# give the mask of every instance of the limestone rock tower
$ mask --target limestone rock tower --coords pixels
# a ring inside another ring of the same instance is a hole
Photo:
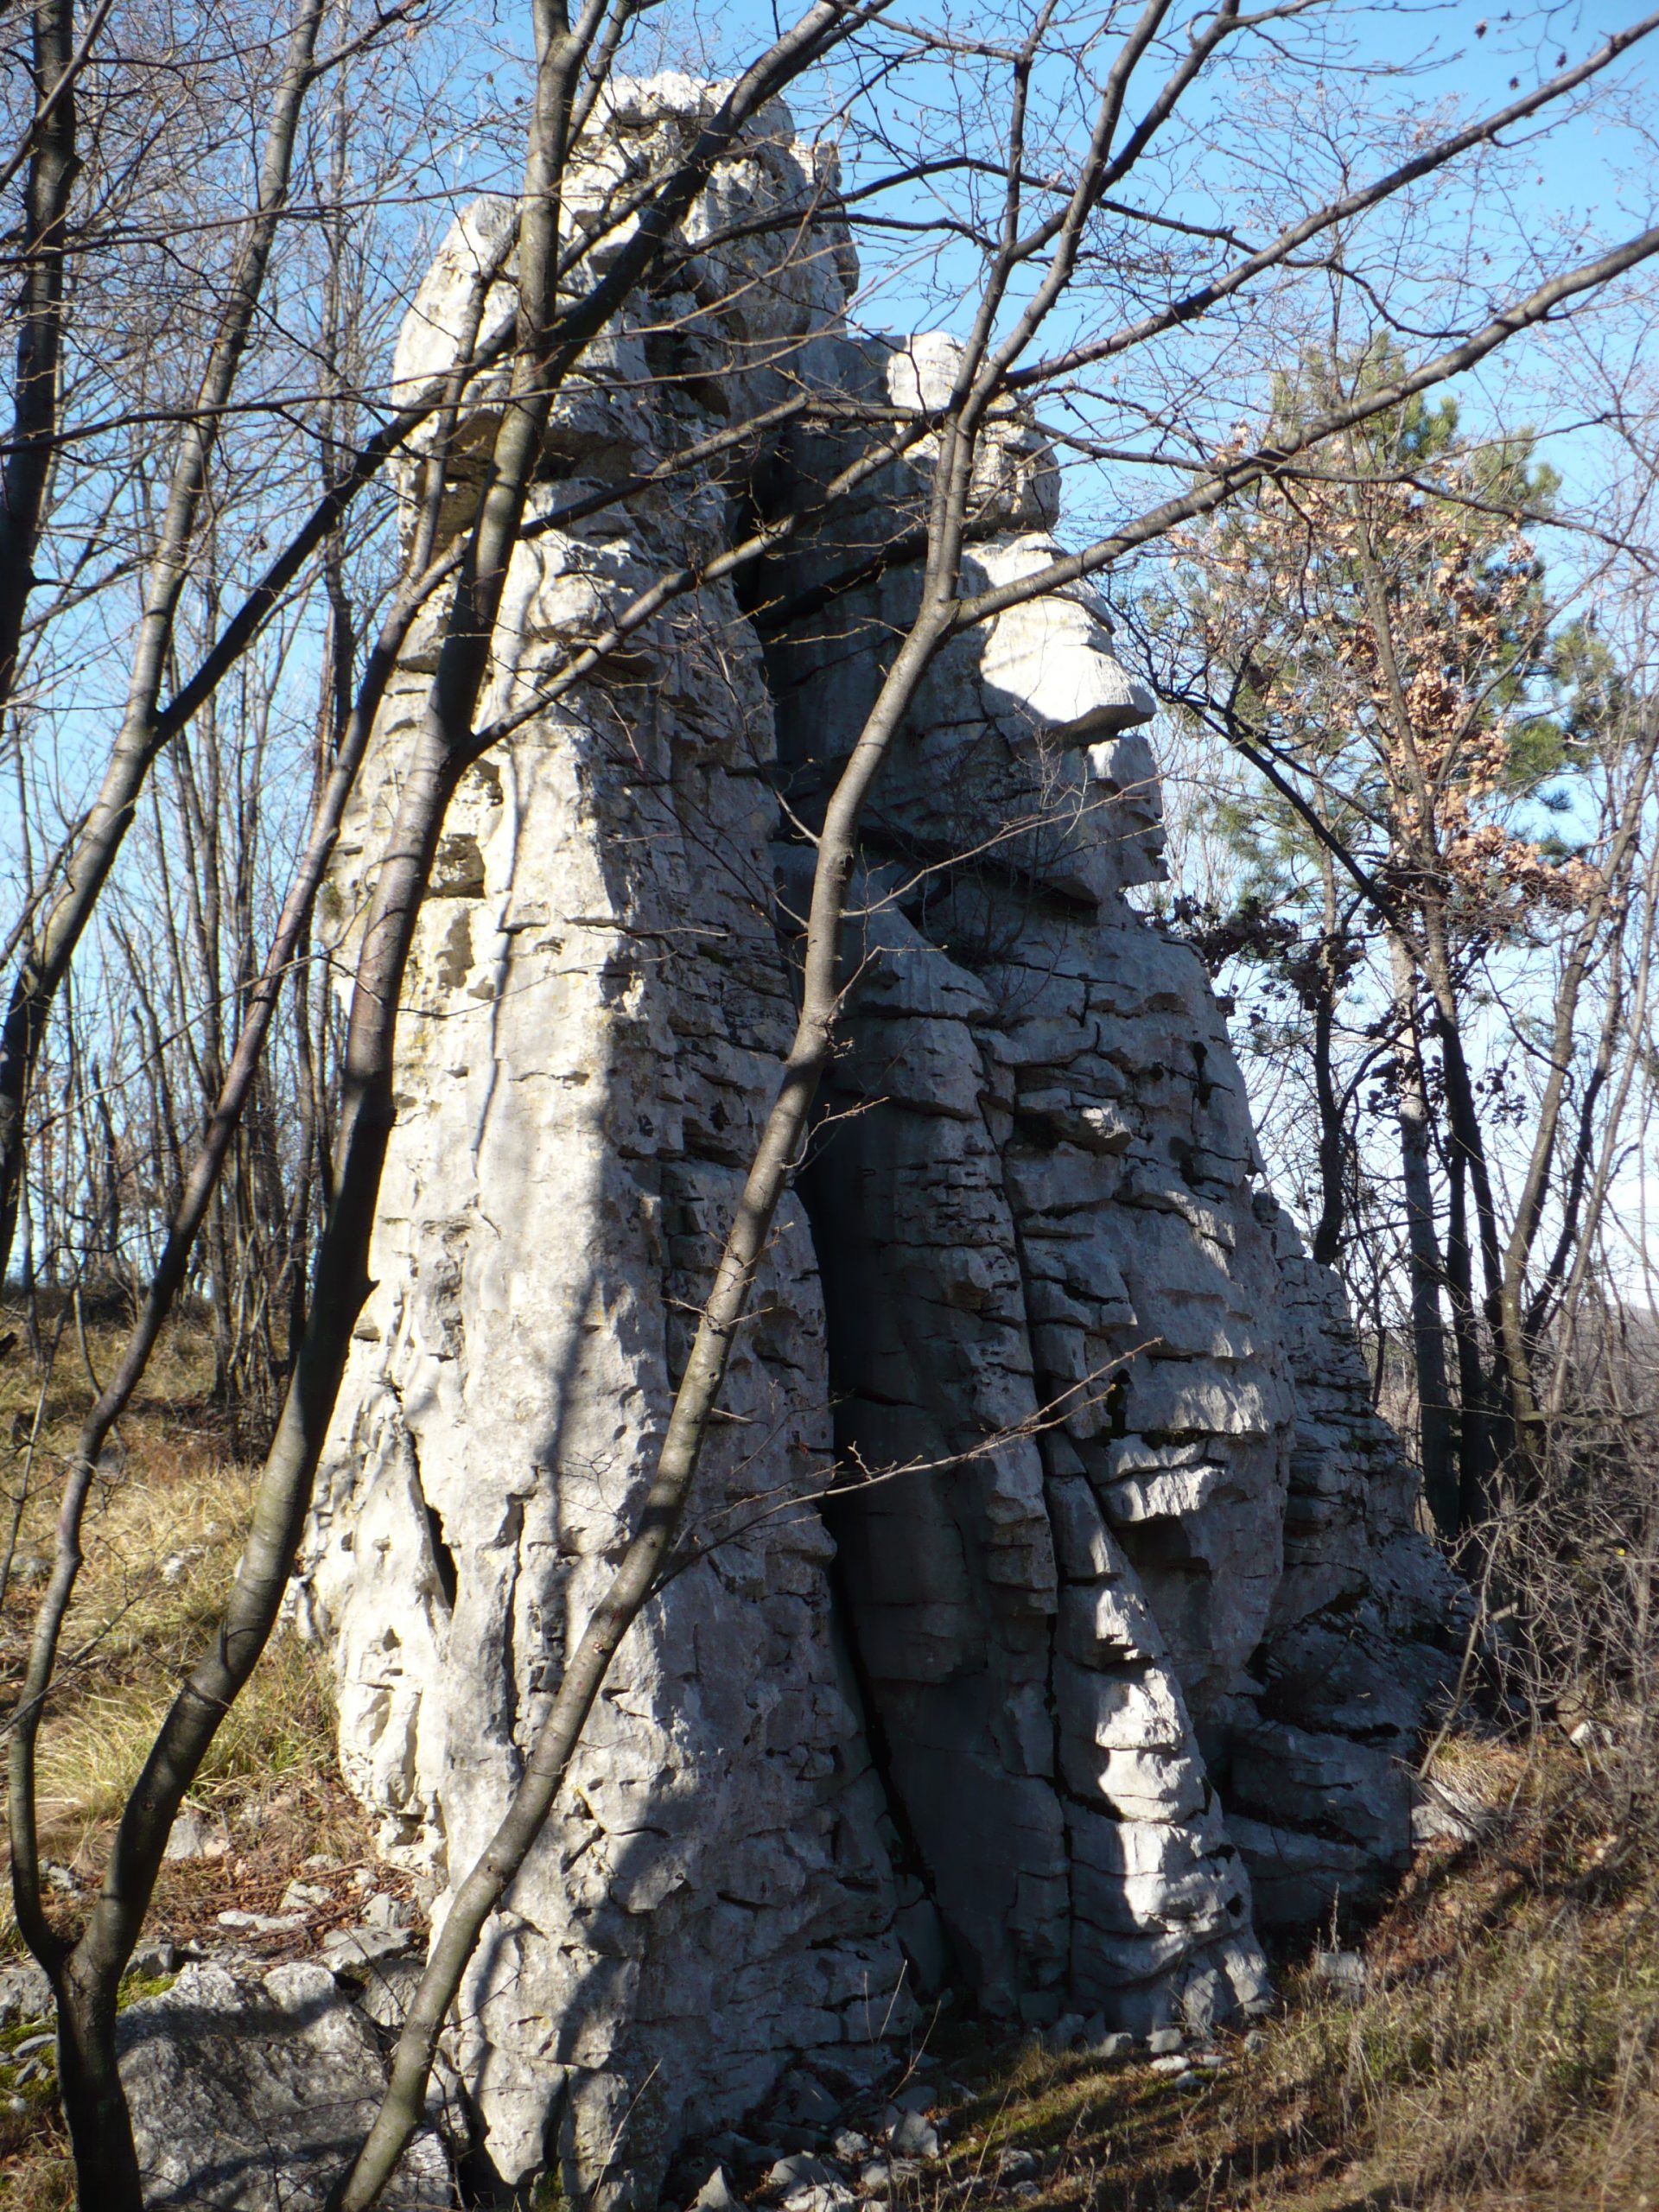
[[[821,1126],[779,1225],[696,1495],[678,1567],[629,1637],[567,1789],[473,1967],[454,2055],[488,2161],[509,2182],[550,2163],[645,2198],[676,2139],[742,2113],[794,2058],[856,2078],[918,1993],[949,1980],[994,2012],[1038,2024],[1072,2008],[1137,2029],[1265,2001],[1258,1929],[1375,1888],[1409,1852],[1401,1754],[1439,1669],[1440,1569],[1414,1527],[1415,1476],[1375,1414],[1341,1294],[1264,1188],[1241,1078],[1203,968],[1125,899],[1161,866],[1151,700],[1116,658],[1104,605],[1082,588],[1009,613],[941,654],[871,809],[847,954],[859,977]],[[704,586],[548,704],[537,691],[607,608],[804,500],[845,461],[832,413],[608,503],[670,456],[804,388],[916,410],[950,373],[950,341],[861,337],[844,320],[856,267],[810,156],[774,106],[711,180],[661,285],[605,334],[562,395],[506,596],[487,713],[515,724],[461,787],[422,918],[400,1030],[397,1110],[363,1313],[302,1563],[301,1617],[335,1656],[346,1775],[442,1902],[489,1834],[645,1487],[695,1314],[792,1026],[795,938],[811,829],[917,588],[903,563],[872,560],[926,486],[926,441],[741,580]],[[396,372],[409,391],[445,373],[471,314],[488,335],[514,313],[512,203],[482,200],[451,230],[404,327]],[[441,607],[419,620],[389,691],[327,900],[328,932],[349,944],[434,662]],[[988,579],[1020,574],[1053,552],[1058,474],[1040,437],[1011,419],[987,438],[971,566]],[[671,76],[614,87],[582,173],[592,211],[696,121],[711,88]],[[470,385],[443,499],[463,519],[501,388],[488,374]]]

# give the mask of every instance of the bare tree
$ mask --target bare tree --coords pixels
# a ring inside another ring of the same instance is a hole
[[[1300,0],[1249,13],[1147,0],[1137,10],[1108,7],[1063,31],[1051,5],[1020,19],[1013,35],[964,42],[945,28],[896,24],[880,40],[882,1],[822,0],[743,65],[659,172],[629,179],[596,220],[565,201],[583,130],[627,41],[632,10],[600,0],[572,16],[556,0],[532,0],[534,74],[516,251],[517,319],[487,365],[507,377],[486,462],[459,527],[445,500],[443,433],[472,375],[477,328],[454,372],[333,465],[327,488],[229,618],[216,623],[192,673],[168,683],[182,576],[203,558],[200,524],[219,429],[232,402],[285,201],[303,96],[314,81],[321,10],[304,2],[278,73],[256,209],[249,225],[199,402],[183,423],[124,709],[102,793],[84,827],[72,828],[51,901],[35,899],[13,1007],[9,1078],[21,1110],[49,1014],[162,747],[192,730],[193,758],[210,702],[320,553],[341,660],[369,626],[326,578],[341,518],[423,420],[439,430],[416,537],[375,654],[335,744],[303,860],[222,1071],[204,1149],[180,1187],[175,1218],[118,1379],[95,1410],[68,1470],[54,1563],[11,1729],[10,1815],[20,1927],[51,1975],[60,2009],[60,2076],[83,2202],[137,2212],[140,2178],[114,2063],[118,1980],[142,1926],[174,1815],[274,1628],[366,1282],[367,1254],[391,1116],[397,1010],[408,951],[450,799],[463,772],[512,722],[545,710],[677,600],[761,561],[815,518],[805,511],[767,519],[714,560],[668,571],[578,641],[564,666],[505,721],[479,722],[502,596],[538,472],[550,410],[595,340],[678,252],[678,231],[718,162],[769,101],[823,63],[853,113],[865,92],[911,69],[975,71],[987,95],[969,143],[940,156],[962,201],[918,218],[906,200],[937,173],[908,149],[885,169],[880,128],[868,132],[875,174],[848,195],[876,234],[967,254],[968,334],[944,404],[854,420],[851,456],[816,494],[818,512],[925,441],[931,455],[920,512],[894,544],[874,549],[913,578],[913,616],[893,641],[879,700],[815,825],[817,844],[800,1017],[728,1236],[643,1513],[614,1582],[576,1648],[497,1837],[459,1890],[399,2042],[391,2094],[341,2202],[368,2205],[385,2186],[420,2108],[439,2029],[480,1933],[541,1826],[621,1637],[665,1565],[772,1224],[834,1044],[846,982],[838,957],[867,798],[940,648],[953,636],[1159,543],[1471,366],[1659,252],[1659,231],[1645,232],[1549,275],[1492,313],[1476,287],[1456,335],[1255,442],[1183,442],[1129,454],[1177,486],[1073,555],[987,591],[964,584],[964,555],[978,524],[976,462],[991,426],[1014,409],[1056,409],[1084,429],[1055,433],[1091,466],[1111,457],[1099,420],[1119,414],[1118,363],[1144,364],[1155,384],[1173,374],[1173,349],[1217,324],[1226,340],[1188,371],[1187,422],[1205,423],[1236,386],[1227,346],[1321,252],[1338,259],[1363,219],[1582,88],[1656,26],[1652,18],[1495,111],[1427,141],[1402,126],[1364,181],[1310,195],[1310,204],[1251,243],[1236,226],[1178,225],[1118,195],[1142,185],[1155,192],[1157,164],[1213,110],[1216,76],[1239,50],[1276,53],[1290,25],[1320,10]],[[313,1288],[233,1592],[163,1724],[120,1821],[102,1892],[84,1928],[60,1933],[43,1904],[35,1800],[35,1748],[81,1560],[86,1506],[99,1454],[181,1281],[249,1096],[385,671],[415,606],[442,589],[442,645],[397,812],[373,874],[340,1069],[328,1208]],[[1131,285],[1106,286],[1125,231],[1141,242]],[[721,449],[751,453],[775,423],[744,423]],[[775,412],[780,417],[830,404],[804,388]]]
[[[496,437],[489,484],[461,555],[428,716],[381,863],[360,955],[346,1048],[333,1200],[320,1252],[310,1317],[255,1504],[248,1542],[224,1624],[170,1711],[125,1809],[101,1897],[77,1942],[57,1935],[42,1910],[34,1801],[34,1745],[80,1560],[79,1529],[97,1457],[81,1450],[66,1491],[56,1567],[41,1611],[10,1745],[13,1890],[21,1929],[52,1976],[59,2004],[60,2079],[82,2202],[142,2212],[141,2182],[114,2056],[116,1988],[141,1926],[175,1813],[224,1715],[251,1671],[276,1621],[357,1313],[367,1287],[365,1264],[391,1112],[391,1050],[404,967],[448,801],[478,747],[472,726],[503,587],[554,392],[585,347],[655,262],[718,157],[760,106],[846,33],[859,16],[834,3],[813,8],[747,71],[637,218],[632,238],[588,290],[560,301],[561,187],[583,67],[607,17],[598,0],[573,24],[543,0],[536,8],[537,86],[518,245],[521,308],[510,391]],[[196,1181],[204,1198],[225,1154],[202,1160]],[[128,1360],[140,1373],[149,1346],[138,1337]],[[118,1402],[99,1414],[105,1434]],[[181,1228],[188,1239],[205,1206]]]

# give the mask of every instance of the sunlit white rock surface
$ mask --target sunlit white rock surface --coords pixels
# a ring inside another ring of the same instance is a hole
[[[1408,1851],[1409,1806],[1394,1761],[1419,1723],[1443,1595],[1396,1444],[1373,1415],[1340,1294],[1263,1189],[1241,1080],[1203,969],[1122,895],[1160,873],[1162,831],[1147,693],[1115,657],[1104,602],[1078,586],[1002,616],[942,652],[872,804],[848,953],[861,977],[820,1138],[781,1218],[689,1521],[687,1560],[630,1636],[569,1786],[468,1977],[454,2052],[490,2161],[505,2181],[561,2160],[570,2184],[646,2201],[677,2139],[744,2112],[803,2054],[834,2085],[867,2075],[918,1990],[949,1976],[991,2008],[1042,2024],[1071,2008],[1139,2031],[1181,2017],[1196,2027],[1268,1994],[1255,1928],[1374,1886]],[[582,684],[529,716],[465,779],[439,855],[400,1027],[398,1107],[365,1306],[305,1549],[299,1617],[335,1654],[346,1775],[442,1903],[499,1818],[569,1647],[606,1583],[651,1471],[690,1328],[787,1039],[810,820],[855,736],[915,594],[914,568],[868,558],[915,522],[932,461],[926,440],[746,581],[683,598]],[[697,205],[674,281],[605,336],[555,410],[537,519],[803,385],[887,408],[937,406],[960,365],[951,340],[861,338],[840,320],[856,274],[829,183],[774,108]],[[746,482],[709,468],[532,538],[514,556],[486,715],[521,711],[600,613],[825,481],[855,448],[845,424],[814,423],[769,440]],[[444,378],[465,329],[502,330],[512,313],[512,207],[484,201],[450,233],[404,328],[397,375],[411,391]],[[969,588],[1027,575],[1056,551],[1058,471],[1030,425],[995,421],[977,470]],[[415,632],[387,701],[329,893],[326,928],[346,960],[440,634],[436,607]],[[709,96],[686,79],[621,89],[577,200],[593,219],[629,160],[647,165]],[[467,390],[445,526],[467,514],[500,389],[486,376]]]

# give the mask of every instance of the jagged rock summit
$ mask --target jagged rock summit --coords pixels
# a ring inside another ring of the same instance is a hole
[[[1137,2032],[1261,2005],[1268,1993],[1256,1931],[1372,1890],[1409,1855],[1404,1749],[1436,1673],[1445,1586],[1414,1522],[1416,1478],[1371,1403],[1342,1296],[1263,1185],[1241,1078],[1203,968],[1124,898],[1161,866],[1151,700],[1115,657],[1103,603],[1080,588],[1007,613],[942,652],[872,804],[847,952],[859,979],[819,1134],[779,1223],[693,1503],[681,1566],[631,1634],[553,1818],[478,1955],[452,2050],[489,2164],[507,2182],[559,2159],[570,2185],[647,2200],[677,2140],[751,2108],[793,2060],[850,2090],[918,1994],[946,1983],[1033,2025],[1073,2010]],[[712,177],[658,287],[607,332],[560,397],[504,611],[486,715],[514,724],[460,788],[422,919],[401,1028],[397,1108],[365,1308],[302,1562],[301,1618],[335,1655],[346,1774],[384,1819],[384,1848],[428,1874],[436,1912],[488,1836],[646,1484],[690,1329],[788,1038],[810,830],[916,600],[914,568],[889,556],[927,490],[925,438],[746,570],[679,599],[576,685],[537,697],[598,620],[655,579],[813,501],[856,448],[833,406],[606,505],[603,493],[800,391],[893,413],[925,408],[952,373],[952,341],[861,337],[845,319],[857,272],[832,187],[775,105]],[[404,323],[396,376],[416,391],[514,312],[512,205],[481,200],[454,226]],[[976,481],[975,575],[1015,576],[1053,551],[1058,474],[1039,435],[1013,417],[992,423]],[[429,680],[442,610],[419,619],[389,692],[328,897],[334,938],[354,927]],[[710,87],[667,77],[614,92],[570,203],[595,226],[708,105]],[[403,491],[464,520],[501,390],[487,375],[469,385],[443,485],[416,455]]]

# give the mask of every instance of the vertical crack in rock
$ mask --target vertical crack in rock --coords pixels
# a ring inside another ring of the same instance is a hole
[[[445,1604],[453,1612],[458,1592],[458,1570],[454,1554],[446,1541],[442,1518],[434,1506],[428,1503],[426,1508],[429,1534],[439,1587]]]
[[[1202,968],[1123,898],[1161,865],[1151,700],[1115,658],[1103,602],[1077,587],[1006,615],[940,653],[872,804],[847,951],[860,986],[800,1192],[785,1203],[689,1511],[695,1562],[664,1586],[627,1637],[564,1791],[469,1974],[452,2056],[478,2115],[480,2175],[512,2185],[556,2158],[569,2188],[647,2202],[676,2140],[748,2109],[796,2055],[849,2082],[947,1965],[987,2010],[1039,2022],[1074,2004],[1135,2028],[1263,2000],[1256,1931],[1365,1894],[1397,1867],[1408,1835],[1399,1763],[1438,1672],[1446,1581],[1413,1522],[1416,1478],[1373,1412],[1341,1294],[1264,1191],[1241,1080]],[[693,1325],[789,1037],[809,834],[916,602],[916,575],[883,551],[925,508],[928,442],[749,580],[686,597],[462,779],[411,958],[372,1277],[305,1543],[296,1614],[334,1656],[345,1775],[381,1818],[383,1849],[423,1875],[435,1910],[487,1840],[647,1486]],[[857,265],[778,105],[715,171],[660,287],[598,340],[555,407],[529,518],[625,480],[804,383],[888,409],[935,404],[956,369],[950,340],[857,337],[842,321]],[[604,610],[811,492],[847,461],[852,431],[827,418],[777,439],[736,479],[706,465],[519,545],[512,562],[485,720],[517,712]],[[343,969],[435,663],[444,610],[431,606],[410,632],[342,838],[320,927]],[[486,338],[515,312],[511,204],[480,200],[450,231],[403,327],[394,374],[408,395],[446,373],[480,267]],[[992,423],[978,461],[969,588],[1029,573],[1054,553],[1058,474],[1039,432],[1011,416]],[[662,160],[720,89],[671,76],[615,87],[572,185],[575,219],[601,223],[612,192]],[[443,527],[465,523],[505,386],[499,369],[468,387]]]

